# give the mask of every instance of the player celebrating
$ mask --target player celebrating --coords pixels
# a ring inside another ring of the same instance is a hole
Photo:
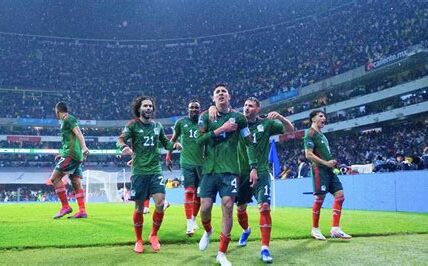
[[[85,207],[84,191],[81,184],[82,173],[82,169],[81,165],[83,161],[89,153],[85,140],[80,130],[76,117],[68,113],[67,105],[63,102],[58,102],[55,107],[55,113],[57,118],[60,119],[61,123],[62,148],[59,155],[55,158],[60,158],[49,180],[54,187],[62,206],[61,210],[52,218],[57,219],[71,213],[72,209],[69,205],[67,198],[65,185],[62,180],[63,176],[68,174],[72,184],[77,202],[80,210],[74,215],[68,218],[87,218]]]
[[[196,194],[196,190],[200,181],[202,169],[203,157],[203,146],[199,145],[196,140],[199,134],[198,122],[200,110],[200,103],[196,100],[192,100],[188,106],[188,116],[181,119],[176,122],[174,128],[174,133],[171,141],[175,142],[179,139],[182,146],[182,149],[180,157],[180,166],[184,179],[184,186],[185,190],[184,205],[185,213],[187,221],[186,234],[191,237],[197,227],[195,218],[199,212],[200,204],[200,199]],[[171,170],[172,164],[171,157],[172,153],[168,152],[166,160],[167,165]]]
[[[153,224],[151,233],[149,239],[153,251],[157,252],[161,249],[157,234],[163,220],[164,213],[165,187],[160,164],[160,155],[159,146],[161,145],[166,149],[180,148],[180,143],[170,143],[164,132],[163,126],[159,123],[153,120],[155,108],[154,99],[146,96],[142,96],[135,99],[132,105],[132,109],[136,118],[127,124],[118,139],[117,145],[121,150],[123,155],[129,155],[133,156],[131,175],[131,200],[135,200],[135,208],[133,216],[134,226],[136,241],[134,249],[135,253],[143,253],[144,249],[142,235],[143,220],[144,200],[149,199],[151,194],[155,202],[155,210],[153,214]],[[131,141],[132,148],[125,143],[129,140]]]
[[[330,152],[329,143],[327,139],[321,131],[326,122],[326,117],[324,111],[316,110],[310,113],[309,118],[311,122],[311,127],[305,132],[304,143],[306,157],[312,162],[313,179],[314,189],[313,222],[311,234],[316,240],[324,240],[326,239],[319,229],[319,224],[320,212],[326,193],[330,193],[334,195],[332,228],[330,233],[332,238],[349,239],[352,237],[340,229],[339,224],[341,215],[342,205],[344,201],[344,196],[342,184],[333,170],[337,163],[333,158]]]
[[[220,235],[220,240],[218,252],[216,259],[221,265],[231,265],[225,254],[231,239],[230,234],[232,226],[233,207],[235,198],[237,196],[239,167],[237,161],[237,146],[240,135],[245,139],[248,150],[251,169],[250,176],[250,182],[255,186],[257,182],[257,166],[254,148],[252,140],[245,116],[238,112],[232,110],[230,106],[230,96],[228,90],[225,85],[221,84],[214,87],[213,100],[219,113],[216,121],[210,121],[208,113],[203,113],[199,119],[199,126],[201,134],[198,138],[198,143],[205,146],[207,156],[203,164],[203,175],[198,194],[201,198],[201,220],[204,227],[205,231],[199,243],[199,250],[206,250],[207,248],[213,231],[211,225],[211,211],[217,192],[218,192],[221,198],[222,214],[222,231]]]
[[[258,181],[256,186],[251,187],[250,178],[250,167],[245,144],[241,138],[238,147],[238,158],[241,181],[238,191],[237,206],[237,213],[238,221],[243,229],[239,242],[239,246],[246,246],[248,238],[251,232],[248,222],[247,203],[252,202],[252,196],[256,198],[259,207],[260,217],[259,221],[261,236],[261,257],[262,261],[268,263],[272,262],[272,258],[270,254],[269,247],[271,231],[270,198],[271,184],[269,170],[269,141],[271,136],[284,133],[286,129],[289,133],[295,129],[290,121],[276,112],[271,112],[267,115],[267,119],[264,119],[259,116],[261,106],[259,100],[253,97],[249,97],[245,102],[243,111],[248,121],[249,127],[253,140],[255,146],[258,164]]]

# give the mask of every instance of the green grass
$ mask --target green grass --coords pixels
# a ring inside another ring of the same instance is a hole
[[[52,220],[52,216],[59,208],[59,204],[0,204],[0,263],[15,264],[34,264],[38,263],[57,264],[58,255],[65,259],[63,263],[69,264],[78,263],[83,257],[89,264],[134,264],[139,262],[176,265],[181,264],[205,265],[213,263],[217,244],[211,244],[208,252],[200,253],[196,247],[202,233],[200,228],[192,238],[185,237],[185,223],[183,207],[178,205],[171,206],[167,211],[159,235],[163,247],[160,254],[153,254],[146,245],[147,253],[141,256],[132,254],[134,238],[132,223],[132,204],[88,204],[89,219],[70,220],[66,219]],[[350,242],[336,241],[319,242],[310,239],[309,233],[311,225],[311,210],[307,208],[277,208],[273,214],[272,249],[276,262],[299,263],[322,263],[319,258],[325,259],[325,263],[333,263],[354,262],[356,256],[363,258],[362,264],[375,264],[380,260],[387,264],[416,264],[422,262],[422,258],[428,254],[428,214],[344,210],[342,220],[342,228],[355,237]],[[235,243],[231,244],[229,259],[238,264],[258,264],[259,236],[258,225],[258,213],[256,207],[249,207],[250,224],[254,228],[249,245],[244,251],[236,247]],[[331,209],[323,209],[321,215],[321,227],[326,236],[330,227]],[[212,222],[217,236],[220,232],[220,208],[214,207]],[[146,239],[151,227],[151,214],[145,216],[145,225],[143,234]],[[241,230],[235,221],[232,237],[236,242]],[[213,241],[219,240],[215,235]]]

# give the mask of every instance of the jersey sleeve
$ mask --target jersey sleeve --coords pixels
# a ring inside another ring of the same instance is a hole
[[[247,120],[244,115],[240,114],[239,115],[237,118],[238,129],[240,132],[240,136],[244,138],[245,138],[252,134],[251,133],[248,127],[248,123]]]
[[[71,130],[78,126],[78,122],[76,118],[72,116],[68,116],[67,119],[64,120],[65,126]]]
[[[123,138],[126,143],[131,137],[132,139],[132,135],[133,129],[132,124],[127,124],[129,125],[126,125],[122,131],[122,132],[120,136],[121,137]]]
[[[304,142],[304,146],[305,150],[310,149],[314,149],[315,145],[314,141],[313,136],[310,136],[309,132],[306,132],[306,133],[303,140]]]
[[[213,134],[213,132],[208,131],[208,127],[209,119],[208,112],[204,112],[199,118],[198,122],[198,126],[200,134],[198,135],[197,139],[197,143],[201,145],[209,142],[210,138],[212,138]]]
[[[181,120],[177,120],[175,124],[173,130],[174,130],[173,135],[172,141],[176,141],[180,138],[181,134]]]
[[[276,120],[270,120],[270,136],[281,134],[285,133],[285,129],[283,124],[280,121]]]

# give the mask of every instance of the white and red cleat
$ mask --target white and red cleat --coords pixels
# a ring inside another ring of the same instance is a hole
[[[322,241],[326,240],[325,236],[321,233],[320,229],[318,228],[313,227],[311,231],[311,236],[317,240],[321,240]]]
[[[139,253],[143,253],[144,251],[144,247],[143,242],[144,241],[140,240],[135,243],[134,252]]]
[[[337,238],[341,239],[348,240],[352,238],[352,236],[342,231],[340,227],[332,227],[331,232],[330,230],[331,236],[331,238]]]
[[[61,218],[66,215],[72,213],[72,208],[68,206],[69,207],[61,208],[61,209],[54,217],[53,215],[53,219],[57,219]]]

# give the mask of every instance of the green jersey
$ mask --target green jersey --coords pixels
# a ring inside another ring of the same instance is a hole
[[[254,123],[249,122],[249,127],[255,147],[256,152],[256,156],[258,164],[258,175],[269,175],[269,145],[271,136],[284,133],[285,131],[283,124],[277,120],[261,119],[258,118]],[[242,178],[249,177],[250,167],[247,151],[244,139],[242,137],[239,142],[238,149],[238,160],[240,173]]]
[[[161,146],[168,150],[173,150],[173,143],[169,141],[164,132],[163,126],[159,123],[153,121],[147,124],[142,122],[137,117],[137,119],[130,121],[123,130],[121,136],[125,142],[130,139],[131,141],[132,147],[134,154],[132,166],[132,175],[162,175],[162,170],[160,162],[160,150]]]
[[[178,139],[182,146],[180,158],[180,166],[187,165],[199,166],[203,164],[203,146],[197,143],[197,138],[200,134],[197,121],[193,121],[188,117],[184,117],[176,122],[174,128],[174,134],[175,138],[174,141]]]
[[[78,123],[77,118],[70,114],[67,114],[61,122],[62,149],[60,150],[60,154],[62,157],[66,157],[70,156],[73,159],[79,161],[83,161],[83,155],[79,140],[77,138],[73,130],[76,127],[78,127]]]
[[[201,115],[198,123],[201,134],[198,138],[198,143],[201,145],[205,145],[206,158],[203,165],[203,174],[217,174],[228,173],[238,175],[239,173],[239,166],[237,160],[237,146],[241,135],[244,138],[250,135],[246,118],[243,114],[235,111],[231,111],[228,113],[218,115],[218,116],[216,121],[210,121],[208,113],[206,112]],[[231,132],[224,132],[216,137],[213,131],[220,127],[229,120],[238,124],[238,130]],[[250,161],[250,163],[256,163],[254,147],[252,143],[247,143]]]
[[[323,133],[317,131],[311,127],[311,128],[307,129],[305,133],[304,140],[304,146],[305,150],[308,149],[312,149],[315,155],[322,159],[326,161],[332,160],[333,158],[330,151],[329,143],[327,139]],[[329,169],[328,167],[317,163],[313,162],[313,164],[319,166],[320,168]]]

